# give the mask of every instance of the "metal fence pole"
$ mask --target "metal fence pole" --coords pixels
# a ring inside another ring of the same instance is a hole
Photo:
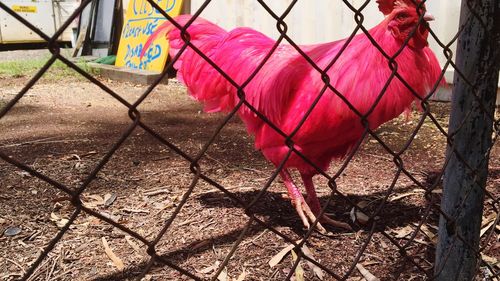
[[[477,267],[480,232],[488,167],[489,150],[491,146],[496,93],[497,92],[500,48],[499,38],[500,20],[500,2],[496,0],[472,1],[462,0],[460,24],[464,29],[460,35],[457,48],[457,69],[455,73],[449,132],[453,145],[448,147],[447,154],[451,158],[445,172],[444,187],[441,209],[445,215],[441,215],[439,225],[439,240],[436,253],[435,273],[438,281],[461,280],[473,280]]]

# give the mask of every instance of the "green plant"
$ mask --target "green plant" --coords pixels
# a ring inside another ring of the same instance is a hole
[[[29,60],[25,59],[25,60],[8,61],[0,62],[0,77],[14,78],[19,77],[32,76],[45,65],[49,58],[45,57],[46,58],[41,58]],[[50,67],[46,73],[44,73],[44,79],[53,80],[58,80],[69,77],[85,79],[84,77],[61,61],[57,59]],[[81,60],[74,63],[84,71],[91,74],[100,74],[89,67],[86,61]]]

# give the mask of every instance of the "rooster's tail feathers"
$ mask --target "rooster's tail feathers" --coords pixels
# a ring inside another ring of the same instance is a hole
[[[169,33],[173,26],[168,20],[162,24],[153,32],[145,43],[141,51],[140,55],[140,59],[142,59],[144,55],[151,45],[158,37]]]
[[[170,53],[173,58],[185,44],[184,40],[182,38],[182,33],[180,29],[176,27],[173,23],[167,20],[156,29],[150,36],[144,45],[141,51],[140,58],[142,58],[153,42],[161,36],[165,36],[169,40],[170,48]],[[201,18],[197,18],[187,29],[188,35],[187,37],[191,43],[211,36],[225,34],[225,30],[210,22]],[[192,15],[181,15],[174,18],[175,22],[183,28],[192,18]]]

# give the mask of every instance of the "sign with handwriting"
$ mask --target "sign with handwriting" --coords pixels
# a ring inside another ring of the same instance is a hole
[[[136,69],[148,70],[162,72],[168,56],[168,43],[164,37],[155,40],[146,52],[141,61],[140,56],[143,47],[149,36],[167,19],[146,0],[130,0],[126,13],[115,65],[119,67],[126,67]],[[182,7],[182,0],[154,0],[163,10],[173,17],[179,15]]]

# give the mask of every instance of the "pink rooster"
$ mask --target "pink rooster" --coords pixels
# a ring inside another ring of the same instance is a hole
[[[282,44],[274,52],[270,58],[244,89],[246,101],[288,135],[296,129],[325,85],[320,73],[290,45]],[[410,35],[408,43],[395,59],[399,74],[420,97],[426,96],[436,83],[440,83],[440,67],[434,54],[428,47],[427,39],[428,33],[427,21],[433,20],[432,16],[426,13],[421,21],[414,0],[377,0],[379,8],[386,16],[384,20],[368,32],[389,57],[396,54]],[[325,172],[332,160],[344,157],[361,138],[365,129],[358,115],[335,93],[328,89],[321,97],[292,139],[294,148]],[[203,19],[197,19],[187,28],[191,43],[213,61],[239,85],[245,82],[270,51],[276,41],[255,30],[243,27],[227,31]],[[365,34],[359,34],[351,41],[335,63],[327,72],[330,84],[361,114],[368,113],[390,77],[391,71],[388,61]],[[205,112],[231,111],[240,100],[235,87],[192,49],[188,46],[174,66],[178,71],[178,79],[186,85],[190,95],[204,104]],[[296,153],[291,153],[280,173],[292,202],[306,229],[317,219],[321,209],[312,178],[320,172]],[[243,105],[238,113],[245,124],[249,133],[255,137],[255,147],[261,151],[267,159],[277,166],[285,159],[290,149],[284,138],[247,107]],[[415,97],[398,78],[393,78],[385,92],[367,118],[370,129],[374,129],[410,109]],[[299,46],[322,70],[329,65],[346,43],[346,39],[337,42]],[[155,38],[166,33],[171,46],[170,53],[173,58],[184,45],[180,31],[167,21],[150,38],[143,48],[144,53]],[[299,171],[307,193],[307,200],[293,181],[289,171],[292,167]],[[325,231],[321,223],[349,229],[349,225],[322,215],[317,226],[318,231]],[[183,26],[190,20],[191,15],[183,15],[174,19]]]

